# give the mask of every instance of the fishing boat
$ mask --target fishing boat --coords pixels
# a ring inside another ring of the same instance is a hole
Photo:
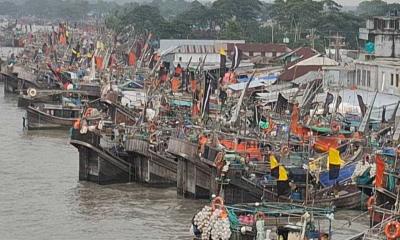
[[[26,117],[24,118],[24,123],[28,129],[28,130],[49,129],[68,129],[72,127],[75,122],[79,119],[82,109],[81,107],[77,106],[70,107],[61,105],[43,104],[38,104],[36,105],[28,106],[27,110]],[[26,119],[27,123],[25,124],[25,120]]]
[[[47,74],[43,72],[39,73],[40,72],[34,73],[22,67],[16,66],[9,67],[8,65],[6,70],[1,72],[3,76],[4,82],[4,91],[10,93],[19,93],[21,92],[26,93],[27,89],[31,88],[38,89],[60,89],[60,85],[55,81]]]
[[[42,103],[51,104],[53,105],[62,104],[63,100],[67,99],[74,100],[77,105],[81,105],[86,99],[90,100],[87,91],[71,90],[37,90],[33,88],[29,88],[27,91],[27,94],[23,94],[18,96],[18,101],[17,106],[22,108],[26,108],[31,105]]]
[[[331,231],[334,214],[333,208],[321,208],[309,207],[291,203],[271,202],[260,202],[230,205],[226,205],[221,197],[215,197],[209,206],[207,205],[195,215],[192,221],[192,231],[196,239],[214,239],[231,240],[264,239],[297,239],[301,240],[310,239],[332,239],[333,232]]]

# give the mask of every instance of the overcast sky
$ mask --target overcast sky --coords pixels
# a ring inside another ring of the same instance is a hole
[[[357,5],[361,2],[365,0],[337,0],[335,1],[343,5]],[[385,0],[386,2],[391,3],[396,3],[400,2],[400,0]]]

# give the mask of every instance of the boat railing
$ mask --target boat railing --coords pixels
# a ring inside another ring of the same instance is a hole
[[[376,225],[372,227],[364,233],[364,235],[363,240],[383,240],[387,238],[383,235],[384,228],[387,224],[395,219],[394,215],[385,219]]]

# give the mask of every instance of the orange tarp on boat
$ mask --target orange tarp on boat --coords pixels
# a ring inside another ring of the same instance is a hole
[[[238,144],[235,141],[231,140],[220,140],[220,143],[227,148],[227,149],[237,151],[235,152],[247,154],[247,156],[251,159],[256,159],[260,161],[264,160],[263,159],[263,157],[261,151],[258,146],[258,145],[252,143],[242,142]]]
[[[294,105],[293,108],[291,118],[291,122],[290,129],[291,133],[303,139],[303,140],[308,139],[309,135],[308,136],[309,130],[298,124],[299,116],[299,109],[298,105]]]
[[[340,147],[340,141],[346,138],[342,135],[337,135],[339,136],[318,136],[317,135],[316,140],[313,146],[317,151],[326,152],[331,148],[338,149],[336,148]]]
[[[173,78],[171,82],[171,86],[172,92],[178,92],[180,87],[180,84],[181,82],[179,78]]]

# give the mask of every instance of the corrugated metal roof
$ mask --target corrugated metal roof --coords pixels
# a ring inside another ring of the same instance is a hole
[[[214,45],[182,45],[171,52],[174,53],[187,53],[194,54],[192,53],[207,54],[214,54],[219,53],[219,49]]]
[[[241,43],[245,43],[245,40],[212,40],[184,39],[161,39],[160,42],[160,51],[164,51],[167,49],[185,45],[217,45],[231,43],[237,43],[237,44]]]
[[[277,101],[279,93],[281,93],[284,97],[288,99],[292,97],[297,93],[298,89],[299,88],[292,88],[290,89],[285,90],[281,91],[277,91],[268,93],[257,93],[257,98],[259,98],[265,104],[275,102]]]
[[[264,86],[264,87],[272,85],[275,81],[275,80],[270,81],[266,80],[259,80],[255,79],[250,83],[249,88],[250,89]],[[228,88],[234,91],[240,91],[244,89],[246,87],[247,83],[248,82],[241,82],[243,83],[232,84],[228,86]]]
[[[285,44],[269,43],[255,43],[235,44],[229,43],[228,42],[227,47],[228,52],[230,52],[234,50],[234,46],[236,45],[239,49],[245,52],[278,52],[280,53],[292,51]]]
[[[320,56],[314,55],[316,56],[311,57],[300,62],[295,65],[296,66],[336,66],[340,64],[334,60],[329,58],[325,56]],[[294,66],[290,67],[293,68]]]
[[[301,85],[306,84],[313,81],[317,79],[322,79],[322,76],[320,72],[316,71],[310,71],[304,75],[297,78],[293,81],[291,81],[297,85]]]

